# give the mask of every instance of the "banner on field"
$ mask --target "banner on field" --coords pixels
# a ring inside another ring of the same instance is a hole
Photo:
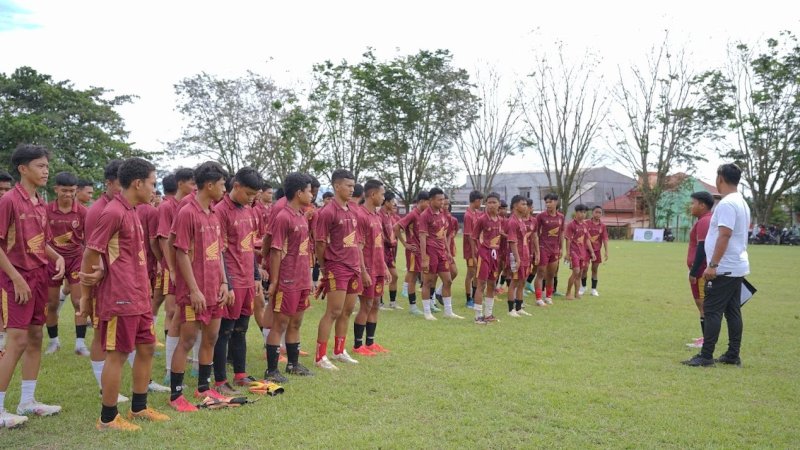
[[[633,240],[643,242],[663,242],[664,229],[635,228],[634,231]]]

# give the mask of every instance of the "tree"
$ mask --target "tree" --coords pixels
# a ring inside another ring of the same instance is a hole
[[[314,175],[319,175],[325,170],[326,166],[323,160],[317,157],[323,137],[318,115],[313,109],[295,105],[281,118],[280,129],[280,137],[275,154],[270,163],[271,170],[277,180],[282,183],[286,175],[293,171],[297,171]]]
[[[756,223],[767,223],[775,206],[784,193],[800,183],[800,46],[795,35],[788,31],[780,33],[779,39],[768,39],[764,49],[754,49],[742,42],[730,48],[728,62],[724,68],[707,72],[700,77],[704,95],[704,112],[708,121],[719,127],[720,133],[715,137],[723,146],[717,150],[723,158],[731,159],[741,166],[744,180],[752,195],[752,209]],[[735,143],[728,145],[731,132],[735,135]]]
[[[600,128],[608,112],[606,95],[594,71],[595,63],[587,53],[579,63],[569,63],[565,60],[563,44],[559,44],[556,59],[557,66],[552,66],[550,57],[544,56],[538,62],[534,72],[528,76],[529,81],[519,86],[519,97],[522,110],[522,117],[527,133],[522,142],[534,148],[539,156],[552,191],[562,199],[562,208],[565,212],[571,203],[573,194],[580,188],[586,170],[602,161],[602,156],[595,152],[592,144],[598,136]]]
[[[465,168],[472,188],[488,194],[492,189],[493,180],[507,157],[515,154],[520,148],[520,134],[517,126],[520,119],[520,107],[518,97],[501,98],[501,76],[493,69],[489,69],[484,76],[479,68],[476,72],[477,85],[474,93],[481,101],[478,111],[478,117],[472,124],[456,141],[457,153]]]
[[[619,67],[619,79],[613,94],[614,101],[620,113],[621,121],[615,121],[611,127],[612,149],[618,162],[624,165],[639,182],[639,188],[648,213],[650,226],[656,228],[662,215],[658,212],[659,200],[667,188],[669,171],[679,166],[693,168],[696,161],[705,160],[697,150],[696,146],[706,127],[697,106],[699,101],[695,83],[696,74],[688,67],[684,50],[673,52],[666,37],[660,47],[651,51],[645,67],[632,66],[628,72]]]
[[[11,153],[19,143],[34,143],[46,146],[52,151],[51,174],[69,170],[79,177],[97,182],[102,181],[104,166],[109,159],[137,156],[149,158],[155,154],[133,148],[127,141],[128,135],[124,122],[116,108],[132,102],[134,97],[129,95],[111,96],[112,91],[98,86],[83,90],[75,88],[69,80],[55,81],[50,75],[42,74],[30,67],[21,67],[8,75],[0,72],[0,158],[9,165]]]
[[[455,141],[474,121],[479,100],[472,92],[468,72],[453,66],[451,52],[442,49],[433,51],[420,50],[417,54],[399,57],[387,62],[378,62],[370,51],[365,54],[365,61],[360,64],[357,74],[373,97],[378,133],[378,152],[384,159],[376,168],[376,174],[393,190],[401,194],[407,207],[424,187],[435,183],[446,188],[448,183],[452,183],[454,170],[448,154]]]
[[[182,80],[174,86],[178,97],[177,110],[183,115],[185,122],[181,138],[170,146],[184,155],[198,155],[219,161],[232,173],[245,166],[250,166],[261,172],[280,176],[284,169],[277,166],[281,137],[281,127],[290,105],[297,101],[292,91],[278,86],[271,80],[250,71],[246,76],[234,79],[221,79],[204,72]]]

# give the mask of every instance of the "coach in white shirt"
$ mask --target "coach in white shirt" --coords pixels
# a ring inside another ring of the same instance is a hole
[[[749,274],[749,265],[747,249],[750,220],[750,210],[742,195],[737,191],[742,169],[734,164],[724,164],[717,169],[716,187],[723,198],[714,210],[705,243],[705,251],[708,264],[703,276],[706,281],[705,288],[704,312],[705,318],[704,341],[701,353],[682,363],[691,366],[715,366],[713,355],[720,332],[723,313],[726,319],[729,333],[728,350],[715,361],[741,367],[740,352],[743,326],[740,306],[740,300],[743,277]]]

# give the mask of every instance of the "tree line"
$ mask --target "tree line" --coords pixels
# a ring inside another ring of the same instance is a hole
[[[668,174],[681,170],[692,171],[707,147],[742,166],[757,223],[765,223],[776,205],[800,182],[800,45],[793,33],[785,32],[752,46],[741,42],[730,46],[723,67],[693,69],[685,49],[672,46],[668,35],[648,53],[643,64],[619,68],[615,79],[606,80],[598,71],[599,57],[588,52],[581,58],[568,58],[562,42],[548,52],[539,52],[527,77],[509,80],[490,66],[469,70],[455,66],[451,51],[440,49],[380,60],[370,48],[356,61],[324,61],[312,66],[307,88],[281,86],[267,76],[252,72],[230,79],[203,72],[176,82],[176,108],[183,120],[181,136],[158,153],[139,150],[126,141],[128,134],[115,107],[135,100],[133,96],[112,96],[106,88],[77,89],[68,81],[57,81],[26,66],[0,78],[0,151],[6,160],[17,142],[36,142],[69,152],[56,152],[54,170],[71,170],[83,177],[99,180],[103,164],[109,157],[175,155],[197,155],[217,160],[232,171],[249,164],[279,184],[290,171],[304,171],[324,179],[333,168],[349,168],[357,177],[378,176],[408,204],[422,190],[434,185],[453,189],[457,172],[464,170],[471,185],[487,193],[507,157],[525,151],[547,174],[550,186],[568,205],[586,170],[609,158],[621,163],[634,178],[641,180],[641,193],[652,224],[656,224],[657,206],[667,186]]]

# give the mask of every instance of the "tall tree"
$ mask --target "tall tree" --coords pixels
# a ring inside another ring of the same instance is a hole
[[[324,159],[318,157],[323,137],[318,111],[295,104],[288,111],[281,119],[280,128],[280,139],[276,149],[276,153],[269,164],[272,173],[277,181],[282,182],[287,174],[293,171],[319,175],[327,168]]]
[[[722,142],[718,151],[723,158],[731,159],[741,165],[745,182],[752,193],[752,209],[757,223],[767,223],[774,207],[784,193],[800,183],[800,46],[795,35],[788,31],[780,33],[779,39],[767,39],[765,48],[751,48],[748,44],[740,43],[730,48],[728,62],[724,68],[707,72],[701,78],[703,85],[705,113],[709,122],[716,124],[721,131],[716,137]],[[728,145],[729,132],[735,133],[735,143]]]
[[[34,143],[46,146],[52,150],[51,173],[70,171],[82,178],[98,182],[102,181],[103,167],[110,158],[138,156],[151,158],[154,154],[136,149],[127,141],[128,135],[124,121],[115,108],[132,102],[135,97],[127,95],[112,96],[112,91],[98,86],[83,90],[75,88],[70,80],[56,81],[49,75],[40,73],[30,67],[20,67],[10,74],[0,73],[0,158],[6,167],[10,165],[10,155],[19,143]]]
[[[473,92],[481,100],[476,120],[472,124],[456,141],[457,153],[465,168],[472,188],[485,193],[491,192],[494,179],[507,157],[515,154],[520,148],[520,131],[518,127],[521,115],[519,100],[516,96],[507,96],[502,95],[501,76],[492,67],[486,71],[476,70],[476,87]]]
[[[528,82],[520,85],[519,92],[523,121],[527,134],[523,142],[534,148],[540,159],[552,191],[559,195],[564,212],[569,207],[572,197],[580,187],[587,169],[599,163],[602,159],[593,146],[598,136],[601,125],[608,113],[606,93],[600,84],[600,78],[595,72],[596,62],[587,54],[577,63],[568,62],[565,57],[563,44],[559,44],[555,57],[544,56],[539,60],[535,69],[529,76]]]
[[[643,68],[635,65],[628,70],[618,67],[619,80],[612,94],[620,120],[612,121],[610,137],[612,137],[611,148],[618,162],[625,166],[640,183],[639,188],[648,213],[650,226],[657,227],[660,215],[656,209],[667,186],[669,172],[681,167],[692,169],[697,161],[705,160],[697,150],[696,146],[706,127],[697,106],[700,98],[696,89],[696,73],[689,68],[684,50],[672,50],[666,37],[659,47],[652,49]]]

